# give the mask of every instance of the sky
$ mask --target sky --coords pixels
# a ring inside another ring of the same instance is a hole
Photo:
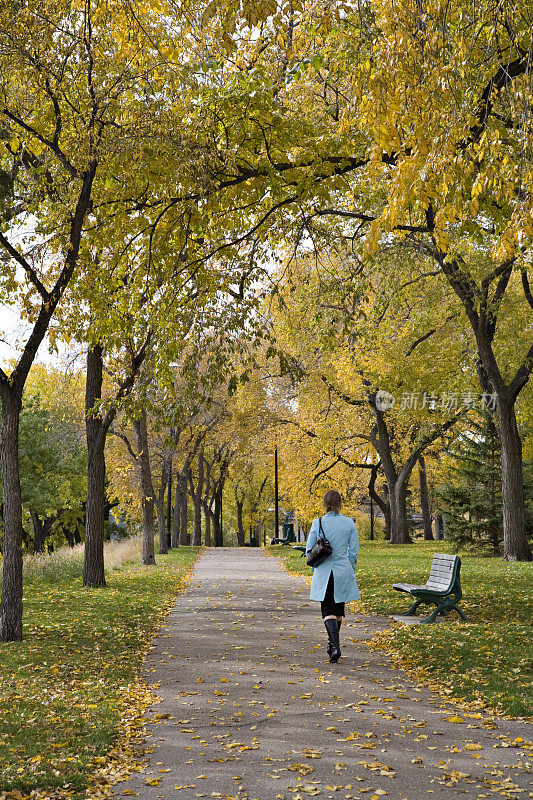
[[[18,352],[17,343],[23,336],[26,329],[17,312],[9,307],[4,305],[0,305],[0,365],[3,367],[9,359],[16,357]]]
[[[10,307],[0,303],[0,367],[4,368],[9,366],[9,360],[15,359],[19,356],[31,330],[30,326],[22,320],[16,308]],[[52,365],[60,365],[60,356],[49,353],[48,338],[45,338],[40,347],[37,356],[37,361],[46,363]]]

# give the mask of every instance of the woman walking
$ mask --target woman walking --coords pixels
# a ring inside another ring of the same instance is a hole
[[[332,547],[332,554],[314,568],[312,580],[310,598],[321,603],[321,610],[328,636],[328,653],[330,662],[337,662],[341,654],[339,638],[339,632],[345,611],[345,602],[359,599],[360,596],[354,571],[359,547],[356,525],[352,519],[341,514],[342,497],[335,489],[325,493],[323,501],[325,515],[313,521],[306,545],[307,555],[316,543],[321,529]]]

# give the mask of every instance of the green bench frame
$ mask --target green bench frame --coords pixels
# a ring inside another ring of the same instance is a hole
[[[393,588],[417,598],[414,604],[401,616],[416,616],[416,610],[422,604],[436,605],[436,607],[427,618],[420,622],[426,623],[433,623],[439,615],[444,616],[454,610],[458,613],[462,620],[467,621],[467,618],[458,605],[462,595],[460,576],[461,559],[457,556],[446,554],[434,553],[429,579],[424,586],[397,583],[393,584]]]

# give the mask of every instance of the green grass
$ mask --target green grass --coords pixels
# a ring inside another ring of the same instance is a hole
[[[425,683],[439,686],[448,695],[472,704],[485,705],[509,716],[529,716],[533,714],[533,688],[532,683],[533,649],[531,636],[533,563],[508,563],[499,559],[462,555],[461,577],[464,597],[460,604],[470,620],[462,623],[454,612],[443,624],[407,627],[394,624],[384,636],[378,637],[378,643],[393,654],[401,664],[414,672]],[[395,582],[426,583],[433,553],[449,551],[446,542],[417,542],[412,545],[391,545],[385,542],[362,541],[356,569],[363,610],[385,615],[400,613],[410,607],[409,597],[393,590],[390,585]],[[272,553],[281,557],[290,571],[307,575],[311,574],[303,558],[287,547],[274,547],[267,548]]]
[[[46,578],[47,570],[35,570],[25,588],[24,609],[24,641],[0,645],[0,792],[17,789],[25,793],[35,788],[57,789],[68,784],[75,798],[84,796],[88,773],[94,768],[94,760],[102,757],[113,747],[120,733],[120,720],[131,696],[141,658],[153,631],[198,553],[198,548],[182,548],[157,558],[157,567],[146,567],[130,561],[107,572],[107,589],[82,588],[80,579],[68,573],[64,580],[57,580],[57,569],[51,582]]]

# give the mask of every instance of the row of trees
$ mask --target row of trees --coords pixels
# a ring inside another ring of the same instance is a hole
[[[418,361],[417,390],[443,392],[454,382],[475,380],[475,393],[493,397],[501,448],[504,555],[509,560],[530,558],[525,525],[522,444],[515,408],[532,371],[530,262],[532,193],[530,94],[533,8],[529,1],[483,2],[467,8],[460,0],[417,5],[377,0],[355,7],[342,3],[206,4],[92,2],[80,5],[43,1],[4,5],[0,11],[1,137],[0,243],[5,266],[2,287],[5,300],[18,303],[33,328],[13,369],[0,371],[4,552],[0,639],[20,638],[22,628],[22,501],[19,468],[19,428],[23,391],[38,349],[47,333],[88,343],[86,410],[88,457],[85,584],[104,584],[102,543],[105,490],[105,440],[122,412],[136,424],[137,452],[142,455],[143,413],[149,414],[151,384],[170,387],[173,362],[194,373],[210,351],[209,369],[196,382],[195,395],[210,396],[211,383],[231,381],[235,351],[271,336],[282,366],[304,377],[281,415],[293,427],[293,415],[323,386],[351,425],[350,408],[365,412],[368,426],[347,433],[369,450],[357,462],[369,470],[369,453],[376,453],[387,482],[391,541],[405,541],[404,504],[408,478],[423,452],[459,421],[433,404],[431,421],[415,414],[405,419],[379,402],[378,390],[409,390],[398,378]],[[316,304],[318,341],[282,341],[278,330],[264,324],[258,305],[270,282],[274,260],[284,266],[277,280],[286,296],[297,298],[312,252],[330,254],[331,290],[338,298],[347,285],[347,304],[327,310]],[[381,287],[394,284],[417,310],[416,316],[388,309]],[[332,326],[344,357],[330,355],[319,321]],[[105,369],[115,377],[115,393],[102,398]],[[361,339],[367,339],[366,362],[359,365]],[[439,344],[458,352],[453,359],[443,358]],[[421,358],[427,347],[434,347],[434,364]],[[407,320],[406,336],[397,333],[404,316]],[[240,369],[245,375],[252,365],[245,358]]]
[[[273,417],[265,402],[265,392],[257,376],[229,395],[226,381],[212,396],[193,399],[177,370],[174,379],[175,398],[165,405],[162,391],[152,384],[149,398],[144,397],[145,406],[119,412],[110,428],[105,447],[105,489],[104,516],[107,537],[118,530],[107,522],[110,509],[131,530],[143,529],[143,563],[155,563],[154,530],[157,529],[159,553],[166,553],[169,546],[190,545],[223,546],[222,506],[241,546],[245,544],[245,530],[261,531],[272,499],[271,453],[267,443],[273,428]],[[20,431],[20,467],[23,514],[23,537],[25,552],[42,552],[67,543],[71,546],[84,540],[87,490],[87,448],[83,402],[84,371],[73,374],[70,368],[65,374],[55,367],[33,366],[22,404]],[[113,399],[111,380],[103,380],[104,398]],[[181,424],[176,419],[180,408]],[[189,408],[183,405],[188,396]]]

